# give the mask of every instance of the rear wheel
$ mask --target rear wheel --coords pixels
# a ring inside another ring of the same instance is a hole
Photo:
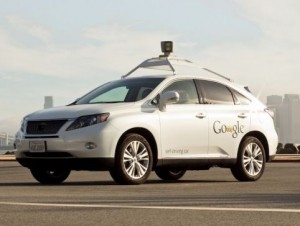
[[[66,180],[69,175],[71,171],[70,169],[60,168],[54,168],[50,169],[44,168],[33,168],[29,170],[31,171],[31,173],[35,179],[39,182],[43,184],[57,184],[61,183],[65,180]]]
[[[162,169],[164,168],[160,169],[159,168],[155,170],[156,173],[158,177],[164,180],[177,180],[184,176],[184,175],[186,172],[186,170],[182,170],[168,169]]]
[[[110,174],[115,181],[120,184],[127,184],[131,185],[144,183],[150,175],[152,168],[153,160],[151,147],[147,140],[142,136],[138,134],[131,133],[126,135],[121,144],[116,151],[115,162],[114,168],[110,170]]]
[[[265,150],[262,144],[257,138],[253,137],[247,137],[243,142],[240,147],[238,154],[237,162],[235,166],[231,168],[231,171],[233,175],[237,180],[242,181],[255,181],[259,179],[262,175],[264,171],[266,162]]]

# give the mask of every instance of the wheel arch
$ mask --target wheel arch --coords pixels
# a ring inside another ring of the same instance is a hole
[[[150,144],[153,156],[153,167],[154,169],[156,165],[158,160],[158,151],[157,142],[153,134],[147,129],[140,127],[137,127],[129,129],[122,134],[119,139],[117,143],[116,150],[119,148],[126,135],[130,133],[135,133],[140,135],[144,137],[149,143]],[[117,151],[114,152],[117,153]]]
[[[266,156],[266,162],[270,161],[269,160],[269,145],[267,139],[265,135],[259,131],[252,131],[248,133],[244,136],[239,145],[239,151],[240,149],[240,148],[246,138],[250,136],[257,138],[262,144],[264,148]]]

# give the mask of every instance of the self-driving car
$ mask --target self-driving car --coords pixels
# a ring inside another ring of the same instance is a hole
[[[271,111],[255,97],[250,92],[248,88],[238,84],[226,77],[207,68],[202,67],[187,60],[178,58],[173,55],[173,43],[168,41],[161,44],[163,54],[157,57],[146,60],[118,80],[112,81],[100,86],[68,105],[41,110],[25,116],[22,122],[17,143],[16,159],[23,166],[28,168],[35,179],[44,184],[57,184],[63,182],[69,175],[72,170],[102,170],[109,171],[114,181],[120,184],[140,184],[145,182],[153,170],[162,180],[179,180],[187,170],[207,170],[212,167],[230,168],[233,175],[238,181],[256,181],[262,176],[267,162],[275,155],[278,139],[274,127]]]

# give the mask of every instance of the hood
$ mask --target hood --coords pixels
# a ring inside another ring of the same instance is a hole
[[[30,120],[39,120],[60,119],[72,119],[80,117],[80,116],[97,114],[100,113],[109,113],[112,111],[116,111],[126,109],[130,109],[135,104],[133,103],[113,103],[111,104],[96,104],[76,105],[64,106],[51,108],[38,111],[28,115],[28,116],[25,117]]]

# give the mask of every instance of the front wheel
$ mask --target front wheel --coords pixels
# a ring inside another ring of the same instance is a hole
[[[141,184],[145,182],[149,176],[151,172],[152,168],[153,160],[151,147],[147,140],[142,136],[138,134],[130,133],[132,134],[127,134],[118,147],[116,151],[114,168],[110,170],[110,173],[115,182],[122,184],[134,185],[135,184]]]
[[[180,179],[186,172],[186,170],[165,169],[161,168],[163,169],[159,169],[159,168],[155,170],[156,173],[158,177],[164,180],[174,180],[172,181]]]
[[[242,181],[255,181],[259,179],[262,175],[264,171],[266,162],[266,157],[264,148],[262,144],[257,138],[253,137],[247,137],[243,142],[240,147],[238,154],[237,161],[236,165],[231,168],[231,171],[233,175],[237,180]]]
[[[31,173],[36,180],[42,184],[57,184],[61,183],[65,180],[66,180],[69,175],[71,171],[70,169],[58,168],[49,169],[45,168],[33,168],[29,170],[31,171]]]

